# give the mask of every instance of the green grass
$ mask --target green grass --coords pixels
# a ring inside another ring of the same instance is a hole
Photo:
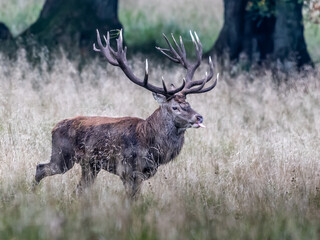
[[[37,19],[39,15],[45,0],[14,0],[8,1],[4,0],[0,0],[0,22],[4,22],[10,29],[13,35],[16,36],[23,31]]]
[[[202,0],[197,2],[191,1],[182,1],[182,0],[171,2],[138,0],[140,1],[120,1],[119,13],[119,17],[125,29],[127,45],[143,45],[149,43],[154,43],[163,46],[164,42],[161,35],[163,33],[167,34],[174,33],[176,36],[181,35],[184,37],[187,49],[192,45],[189,35],[189,30],[197,31],[198,35],[202,40],[205,51],[210,49],[218,35],[222,24],[222,3],[218,1],[214,2],[207,0]],[[41,10],[44,0],[39,1],[35,0],[18,0],[8,3],[8,1],[0,0],[0,21],[5,22],[15,36],[24,30],[36,20]]]
[[[311,57],[316,64],[320,63],[320,24],[315,24],[310,22],[306,22],[305,25],[305,35],[306,43],[308,48],[309,54],[310,52]]]
[[[187,48],[193,48],[189,34],[189,30],[196,31],[202,41],[205,51],[209,50],[218,36],[220,29],[222,26],[222,17],[223,11],[222,6],[222,2],[218,1],[213,2],[208,0],[192,1],[184,1],[180,0],[174,1],[151,1],[140,0],[136,1],[120,1],[119,14],[120,21],[121,21],[125,28],[127,42],[129,46],[137,44],[141,45],[152,42],[159,46],[164,46],[165,44],[161,34],[164,33],[168,36],[173,32],[177,39],[180,34],[183,38]]]

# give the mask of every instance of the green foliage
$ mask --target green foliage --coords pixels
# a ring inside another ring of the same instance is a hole
[[[126,42],[129,46],[135,46],[144,47],[150,50],[155,51],[154,49],[155,45],[160,46],[165,46],[166,44],[161,35],[164,32],[168,37],[173,32],[176,38],[181,35],[186,46],[187,51],[191,53],[195,51],[189,34],[189,30],[196,31],[203,45],[205,51],[209,50],[218,36],[222,23],[222,11],[218,12],[216,9],[218,15],[214,15],[215,4],[205,5],[210,1],[203,0],[198,3],[191,1],[177,1],[172,4],[172,7],[168,2],[163,3],[160,1],[150,1],[140,0],[136,2],[128,2],[120,4],[119,18],[125,28]],[[210,14],[203,15],[204,8],[205,6],[212,11]],[[182,11],[174,11],[177,9],[185,9]]]
[[[273,0],[249,0],[247,4],[246,9],[251,15],[252,19],[255,20],[262,18],[267,17],[267,18],[273,16],[275,13],[275,1]]]
[[[11,0],[13,1],[0,0],[0,22],[4,22],[9,28],[14,36],[18,35],[20,33],[29,27],[29,25],[33,23],[38,17],[43,6],[45,0]]]
[[[266,17],[270,17],[276,14],[275,8],[276,6],[276,1],[274,0],[249,0],[246,7],[246,10],[252,14],[252,19],[256,20],[257,19]],[[298,0],[298,3],[303,4],[304,15],[304,19],[307,21],[318,24],[320,19],[320,4],[318,0]],[[280,0],[283,1],[287,1],[289,2],[293,0]]]
[[[304,6],[304,17],[306,21],[316,24],[319,24],[320,22],[320,2],[317,0],[305,0],[304,2],[303,0]]]
[[[313,61],[318,64],[319,62],[320,64],[320,50],[319,45],[320,47],[320,24],[317,24],[309,21],[305,21],[305,36],[307,47]]]
[[[218,36],[222,23],[222,1],[217,0],[213,2],[207,0],[191,1],[176,1],[172,3],[173,10],[168,2],[154,1],[138,0],[136,1],[120,1],[119,17],[124,26],[125,30],[126,42],[129,47],[140,46],[145,46],[151,51],[155,51],[154,46],[165,46],[161,33],[169,34],[173,33],[177,36],[182,35],[188,51],[192,53],[194,50],[188,34],[189,30],[196,30],[204,46],[204,51],[209,50]],[[16,0],[10,1],[0,0],[0,21],[5,22],[9,27],[13,34],[17,35],[35,21],[39,14],[45,0]],[[305,26],[305,34],[308,48],[311,55],[315,62],[319,62],[320,58],[320,53],[319,49],[320,41],[320,33],[316,21],[312,20],[317,18],[312,17],[317,9],[313,3],[318,3],[314,0],[309,0],[304,2]],[[266,17],[271,17],[274,13],[274,6],[270,0],[250,0],[245,8],[252,13],[253,18],[259,19],[261,16]],[[177,11],[177,9],[184,9],[184,11]]]
[[[185,46],[186,50],[190,55],[194,54],[194,47],[189,34],[190,29],[186,29],[181,26],[177,23],[172,21],[168,22],[157,21],[155,24],[148,24],[148,19],[146,15],[142,12],[124,11],[120,13],[120,18],[122,23],[125,27],[125,34],[126,44],[130,47],[137,47],[150,51],[156,52],[155,46],[168,46],[162,36],[162,33],[164,33],[171,39],[170,35],[172,32],[177,40],[179,36],[182,36]],[[204,37],[200,32],[199,36],[204,46],[204,51],[209,50],[212,44],[212,40],[205,36]]]

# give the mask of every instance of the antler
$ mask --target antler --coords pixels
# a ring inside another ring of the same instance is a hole
[[[161,94],[169,98],[178,92],[185,88],[185,81],[183,81],[182,85],[175,89],[168,90],[164,81],[162,79],[162,88],[154,86],[148,82],[148,62],[146,59],[145,75],[143,80],[139,79],[132,71],[128,65],[126,56],[127,48],[126,46],[123,50],[123,43],[122,30],[120,30],[119,38],[117,40],[117,51],[111,48],[110,43],[110,35],[107,31],[107,37],[103,36],[106,46],[103,46],[100,35],[99,31],[97,29],[97,42],[99,47],[98,49],[94,43],[92,48],[97,52],[101,52],[110,64],[120,67],[127,77],[134,83],[151,91],[155,93]]]
[[[185,79],[186,83],[184,87],[180,92],[185,96],[188,94],[203,93],[209,91],[215,87],[217,83],[219,77],[218,73],[216,79],[211,86],[204,88],[207,82],[211,80],[214,74],[213,71],[214,70],[212,61],[210,56],[209,61],[210,71],[208,76],[207,72],[205,78],[197,81],[191,81],[197,68],[200,66],[202,58],[202,45],[195,31],[194,34],[195,38],[190,30],[190,35],[196,50],[196,55],[197,59],[195,63],[191,63],[187,60],[185,48],[182,40],[181,36],[179,37],[180,41],[180,47],[172,33],[171,36],[175,46],[175,48],[173,47],[168,39],[164,33],[163,36],[168,45],[168,49],[156,47],[158,50],[172,61],[176,63],[180,63],[187,71]]]

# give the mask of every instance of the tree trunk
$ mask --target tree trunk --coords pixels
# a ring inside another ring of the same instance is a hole
[[[0,22],[0,41],[5,41],[12,40],[12,36],[10,31],[6,25]]]
[[[302,1],[296,0],[286,1],[288,0],[278,0],[276,3],[276,11],[277,19],[275,27],[274,36],[274,57],[283,61],[289,60],[294,62],[300,67],[305,64],[311,64],[312,62],[308,52],[303,33],[304,33],[303,19],[302,12]]]
[[[253,1],[245,0],[224,0],[224,6],[225,10],[224,17],[224,25],[217,40],[208,54],[215,56],[223,62],[225,57],[231,60],[238,60],[245,55],[249,63],[256,62],[261,63],[267,59],[274,61],[278,59],[282,62],[290,61],[294,61],[299,68],[305,64],[313,64],[307,50],[303,33],[304,29],[303,26],[302,5],[299,0],[265,0],[270,8],[274,8],[275,12],[265,13],[265,15],[260,15],[248,10],[247,5]]]
[[[228,54],[231,60],[237,58],[241,50],[241,44],[243,36],[244,18],[243,12],[246,4],[247,0],[224,0],[224,24],[219,36],[213,47],[213,52],[219,56],[223,56],[226,52]]]
[[[118,0],[47,0],[38,20],[28,29],[21,35],[22,39],[28,39],[31,35],[37,44],[44,45],[50,48],[60,46],[71,51],[80,49],[80,51],[84,56],[92,54],[92,45],[96,40],[96,34],[95,30],[98,29],[104,33],[107,31],[115,29],[121,29],[122,26],[118,19]]]
[[[2,23],[0,23],[0,51],[4,53],[10,57],[14,56],[13,55],[12,53],[15,46],[15,44],[13,40],[13,37],[10,31],[6,25]]]

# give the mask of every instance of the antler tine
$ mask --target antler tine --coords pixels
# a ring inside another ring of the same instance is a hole
[[[165,49],[158,47],[155,48],[158,50],[164,55],[172,61],[176,63],[180,63],[181,62],[177,59],[171,56],[164,51],[171,51],[169,49]]]
[[[196,32],[194,32],[195,38],[192,33],[190,29],[190,35],[193,42],[195,46],[197,59],[196,63],[192,64],[187,61],[185,48],[181,36],[179,37],[180,43],[180,47],[176,40],[173,34],[171,34],[172,39],[176,48],[177,49],[174,48],[164,33],[163,36],[169,48],[170,49],[159,48],[161,47],[156,47],[157,51],[158,50],[168,58],[172,61],[176,63],[180,63],[183,67],[187,69],[186,80],[187,83],[191,82],[192,79],[196,69],[198,68],[201,62],[202,54],[202,46],[198,36],[197,36]]]
[[[104,48],[103,43],[102,45],[100,34],[98,29],[96,29],[97,37],[97,41],[100,48]]]
[[[185,87],[182,91],[182,94],[186,95],[189,94],[202,93],[207,92],[213,89],[216,85],[219,77],[219,72],[216,79],[210,87],[204,88],[205,84],[211,80],[214,74],[214,69],[211,57],[209,57],[209,63],[210,69],[209,76],[207,72],[205,78],[200,80],[188,82]],[[194,88],[192,87],[197,86],[199,87]]]
[[[194,37],[191,30],[190,29],[189,33],[191,37],[192,41],[194,44],[196,48],[197,51],[198,49],[198,45],[194,38]]]
[[[108,48],[109,42],[108,37],[106,40],[104,35],[104,39],[106,42],[106,47],[103,46],[101,39],[100,34],[97,28],[97,30],[96,30],[97,34],[97,40],[99,48],[100,49],[96,48],[95,43],[93,46],[94,51],[98,52],[102,52],[102,53],[105,57],[109,63],[115,66],[118,66],[118,63],[110,53],[109,49]]]
[[[106,49],[108,49],[111,54],[110,55],[115,57],[116,55],[117,57],[117,53],[112,47],[111,49],[110,42],[110,35],[108,30],[107,35],[107,36],[106,38],[104,34],[103,37],[106,43]]]
[[[185,95],[189,94],[193,94],[204,93],[209,91],[213,89],[216,85],[219,79],[219,73],[218,73],[215,80],[211,86],[204,88],[203,88],[205,84],[200,85],[198,88],[187,90],[187,92],[183,94],[185,94]],[[202,82],[205,83],[205,81]]]
[[[179,45],[178,45],[174,36],[172,32],[171,35],[171,36],[174,43],[176,47],[180,58],[182,57],[182,51]]]
[[[117,40],[117,52],[110,46],[110,35],[107,31],[107,37],[103,36],[106,43],[105,48],[102,43],[99,31],[97,29],[97,40],[99,48],[96,47],[94,43],[93,47],[94,51],[101,52],[105,57],[109,63],[115,66],[119,66],[128,78],[134,83],[138,85],[147,89],[152,92],[164,95],[168,98],[181,91],[185,86],[185,81],[183,81],[182,85],[176,89],[168,90],[163,80],[163,88],[157,87],[153,85],[148,83],[148,62],[146,59],[145,74],[144,79],[140,80],[132,71],[132,69],[128,66],[126,57],[127,47],[123,47],[123,41],[122,30],[120,30],[119,36]]]
[[[180,47],[175,38],[172,32],[171,34],[173,41],[174,42],[179,54],[180,59],[180,63],[187,69],[189,64],[187,61],[186,56],[186,54],[183,42],[181,37],[180,35],[180,39],[181,47]]]
[[[93,43],[93,50],[97,52],[101,52],[101,50],[97,48],[96,47],[95,43]]]
[[[145,68],[145,75],[148,75],[149,70],[148,69],[148,59],[146,59]]]
[[[212,78],[214,74],[214,69],[213,64],[210,56],[209,59],[209,64],[210,70],[209,75],[206,75],[206,78],[204,79],[192,81],[188,84],[189,89],[190,88],[194,86],[201,85],[205,79],[206,83],[207,82],[209,82]]]
[[[194,45],[196,49],[196,53],[197,59],[196,63],[192,66],[189,74],[191,75],[190,77],[190,82],[191,80],[192,79],[196,69],[200,66],[202,58],[202,45],[195,31],[194,33],[196,37],[196,41],[193,35],[191,29],[190,31],[190,35]]]
[[[183,37],[179,36],[181,48],[183,56],[186,58],[186,53],[185,48],[183,43],[182,38]]]
[[[156,47],[157,51],[158,50],[173,62],[182,64],[183,67],[187,69],[188,68],[188,64],[186,60],[185,50],[183,44],[180,48],[175,39],[173,34],[171,34],[172,38],[173,41],[177,49],[177,52],[175,49],[172,45],[164,33],[163,36],[169,48],[170,49],[159,48],[161,47]],[[172,56],[167,53],[166,52],[166,51],[171,53],[172,55]]]
[[[163,77],[162,75],[162,83],[164,91],[167,92],[167,88]]]
[[[219,79],[219,72],[216,76],[216,79],[211,86],[208,87],[200,90],[197,92],[195,93],[204,93],[209,91],[213,89],[216,85]]]
[[[202,80],[202,83],[197,88],[193,88],[189,87],[190,88],[185,88],[182,92],[182,94],[186,95],[188,94],[197,93],[201,90],[202,90],[205,85],[207,82],[208,73],[207,72],[205,73],[206,77]]]
[[[148,60],[146,59],[145,74],[143,82],[144,87],[145,86],[147,86],[148,82]]]
[[[119,53],[122,53],[123,49],[123,43],[122,28],[119,33],[119,36],[116,41],[117,43],[117,49]],[[108,33],[109,35],[109,32]]]
[[[195,47],[196,53],[196,60],[193,64],[186,60],[186,52],[181,35],[179,38],[180,42],[180,47],[172,33],[171,34],[172,40],[175,46],[174,48],[164,33],[163,36],[169,48],[169,49],[162,48],[156,47],[159,51],[167,57],[174,62],[179,63],[187,69],[185,80],[186,82],[185,86],[181,92],[181,94],[185,95],[192,93],[198,93],[208,91],[215,87],[216,82],[213,83],[212,86],[205,88],[205,84],[211,80],[214,74],[214,69],[212,61],[209,56],[209,62],[210,72],[206,74],[205,78],[195,81],[191,81],[194,75],[196,70],[200,65],[202,60],[202,45],[198,36],[197,33],[190,30],[190,36],[193,43]]]
[[[196,39],[196,40],[198,47],[197,55],[199,64],[199,66],[202,59],[202,45],[198,36],[196,32],[194,32]]]
[[[180,57],[173,47],[168,39],[164,33],[163,32],[163,36],[165,40],[168,45],[171,52],[174,56],[174,58],[175,58],[180,61]]]

